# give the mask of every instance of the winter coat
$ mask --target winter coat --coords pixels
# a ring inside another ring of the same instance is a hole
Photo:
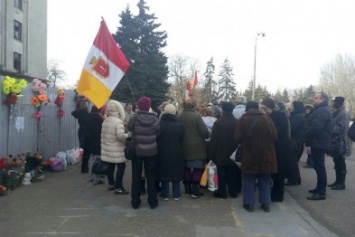
[[[86,134],[87,138],[86,138],[89,144],[91,154],[96,155],[100,155],[101,153],[101,136],[102,124],[104,120],[100,114],[98,113],[90,113],[88,117],[88,122],[87,120],[86,127],[88,128]]]
[[[135,155],[140,156],[152,156],[157,155],[157,137],[159,134],[160,128],[159,124],[159,120],[155,113],[144,111],[139,111],[132,116],[128,124],[128,130],[132,133],[132,137],[135,142]]]
[[[183,113],[178,116],[179,121],[182,123],[184,130],[184,137],[183,146],[184,156],[186,160],[203,160],[207,159],[207,153],[205,139],[209,138],[209,134],[208,130],[203,121],[201,115],[198,114],[191,109],[184,109]]]
[[[183,128],[181,124],[177,119],[176,115],[168,114],[163,114],[160,121],[160,133],[157,140],[158,146],[158,160],[159,180],[164,181],[179,181],[183,180],[184,168],[184,161],[182,145],[184,134]]]
[[[293,103],[294,109],[295,110],[290,113],[290,119],[291,134],[291,138],[300,139],[302,138],[302,132],[304,128],[306,119],[304,115],[304,107],[302,102],[298,101],[294,101]]]
[[[318,149],[326,151],[330,149],[331,140],[332,124],[332,117],[330,109],[327,104],[324,102],[315,107],[310,113],[306,123],[304,135],[307,146]]]
[[[72,111],[71,115],[78,120],[78,121],[79,126],[78,131],[79,144],[83,149],[85,140],[86,134],[86,130],[85,128],[89,114],[88,110],[84,109],[80,109]]]
[[[104,121],[102,125],[101,138],[101,160],[111,163],[122,163],[126,161],[124,153],[125,142],[127,135],[124,131],[124,126],[123,122],[125,117],[123,109],[119,102],[115,101],[109,101],[106,112],[107,113],[107,117]]]
[[[237,125],[237,121],[234,117],[231,112],[225,112],[224,110],[222,116],[214,124],[211,137],[211,140],[209,144],[208,155],[209,160],[211,160],[217,165],[234,165],[234,162],[230,158],[230,157],[237,147],[237,143],[234,137],[234,133],[236,129]]]
[[[256,109],[250,109],[237,121],[237,129],[234,136],[238,144],[242,143],[242,157],[241,166],[242,174],[250,174],[273,173],[277,172],[277,165],[275,149],[275,143],[277,139],[277,133],[274,125],[269,116]],[[251,130],[251,127],[255,121],[255,123]]]
[[[347,133],[349,126],[349,113],[345,108],[344,106],[343,106],[336,110],[332,113],[333,123],[333,128],[332,133],[336,133],[339,137],[340,145],[342,146],[341,150],[345,151],[345,156],[349,156],[351,155],[352,145],[351,141],[348,136]]]

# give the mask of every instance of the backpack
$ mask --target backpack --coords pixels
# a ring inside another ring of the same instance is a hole
[[[347,133],[349,138],[354,142],[355,142],[355,123],[354,121],[348,130]]]

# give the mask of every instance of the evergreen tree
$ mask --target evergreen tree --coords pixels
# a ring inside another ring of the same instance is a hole
[[[255,89],[254,101],[259,102],[263,99],[267,97],[270,97],[271,93],[267,90],[266,86],[263,87],[259,84]],[[248,85],[248,88],[244,91],[243,95],[247,97],[247,101],[250,101],[252,97],[253,80],[251,80]]]
[[[213,80],[213,76],[215,72],[215,66],[213,63],[213,56],[207,63],[206,70],[204,74],[205,78],[205,82],[203,90],[204,98],[206,102],[210,102],[215,103],[217,102],[217,89],[216,91],[217,83]]]
[[[223,100],[226,101],[233,101],[235,100],[237,95],[235,85],[236,87],[236,84],[233,80],[233,69],[230,64],[229,60],[226,58],[222,64],[220,74],[219,72],[220,79],[218,83],[219,88],[218,92],[218,98]]]
[[[121,19],[119,24],[121,25],[113,36],[118,43],[119,41],[122,50],[132,65],[114,91],[112,97],[120,101],[135,103],[137,99],[143,96],[147,96],[152,98],[152,103],[155,107],[159,103],[164,100],[169,86],[167,82],[168,75],[167,58],[161,49],[166,46],[166,41],[167,35],[165,31],[157,31],[161,24],[155,23],[156,18],[154,14],[148,14],[149,9],[144,0],[139,0],[138,5],[139,13],[133,16],[128,6],[125,11],[120,14]]]

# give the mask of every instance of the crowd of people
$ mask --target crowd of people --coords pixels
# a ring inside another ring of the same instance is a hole
[[[220,199],[235,198],[241,193],[243,197],[243,208],[250,212],[254,211],[255,201],[255,190],[258,190],[260,206],[265,212],[269,212],[271,202],[282,202],[284,197],[284,185],[301,185],[301,177],[298,162],[305,151],[307,155],[307,167],[314,168],[317,176],[316,188],[309,190],[308,200],[326,200],[327,177],[324,161],[326,154],[333,157],[336,176],[336,181],[328,186],[333,190],[345,190],[346,166],[345,157],[351,155],[351,142],[347,134],[349,123],[349,114],[344,106],[344,97],[337,97],[331,101],[325,92],[317,92],[312,99],[312,105],[305,105],[300,101],[295,101],[285,104],[266,97],[260,103],[253,101],[246,102],[243,96],[232,103],[225,101],[216,106],[211,103],[199,105],[193,100],[185,100],[179,109],[173,104],[168,102],[161,103],[154,112],[150,98],[144,96],[138,100],[135,109],[130,102],[123,106],[119,101],[111,100],[102,109],[92,105],[90,113],[86,101],[78,100],[76,109],[71,113],[79,122],[78,134],[80,145],[84,149],[80,172],[90,174],[89,181],[96,185],[105,183],[107,176],[108,190],[120,195],[129,194],[123,183],[127,160],[124,153],[125,141],[129,136],[133,140],[135,153],[132,159],[131,204],[134,209],[140,208],[141,196],[147,194],[148,205],[153,209],[158,206],[158,195],[164,200],[171,198],[177,202],[181,197],[180,184],[183,183],[184,194],[194,199],[204,196],[200,186],[200,181],[208,160],[213,162],[217,167],[218,183],[218,190],[213,192],[213,196]],[[90,167],[96,158],[109,163],[109,169],[105,176],[92,173]],[[241,160],[238,164],[232,156],[237,148],[242,152]]]

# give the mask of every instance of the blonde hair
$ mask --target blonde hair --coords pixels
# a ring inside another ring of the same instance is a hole
[[[214,112],[212,108],[210,107],[204,107],[206,108],[202,108],[200,111],[200,115],[204,117],[209,116],[213,116]]]

